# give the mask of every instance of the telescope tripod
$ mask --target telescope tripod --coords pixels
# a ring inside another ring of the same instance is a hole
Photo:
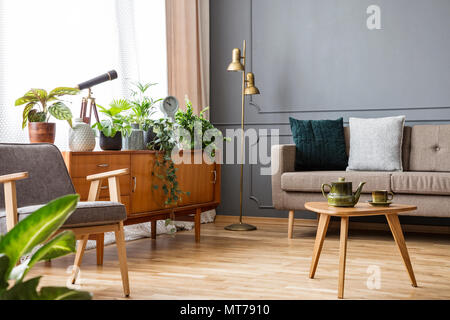
[[[90,87],[88,90],[88,96],[82,98],[80,117],[85,123],[90,125],[91,123],[92,113],[93,111],[97,122],[100,122],[98,114],[97,108],[94,97],[92,97],[92,91]],[[88,103],[89,105],[89,116],[87,113],[88,107]]]

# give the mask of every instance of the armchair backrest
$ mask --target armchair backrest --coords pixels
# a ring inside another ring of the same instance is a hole
[[[58,148],[51,144],[18,144],[0,143],[0,175],[4,175],[21,172],[29,172],[29,178],[16,182],[17,198],[18,207],[22,207],[32,205],[43,204],[62,196],[76,193],[62,156]],[[5,206],[3,186],[0,186],[0,210]]]

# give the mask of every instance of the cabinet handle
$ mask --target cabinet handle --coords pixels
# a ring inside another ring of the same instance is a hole
[[[212,171],[214,176],[214,181],[213,179],[212,183],[215,184],[217,180],[217,174],[216,170],[214,170]]]
[[[105,190],[108,189],[108,186],[103,186],[99,189]]]
[[[134,193],[136,189],[136,185],[137,181],[136,177],[133,176],[132,178],[133,182],[133,187],[132,192]]]
[[[106,167],[109,167],[109,164],[99,164],[96,166],[104,168]]]

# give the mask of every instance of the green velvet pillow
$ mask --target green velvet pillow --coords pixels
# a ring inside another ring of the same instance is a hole
[[[336,120],[298,120],[290,117],[290,125],[296,147],[295,166],[295,171],[331,170],[345,170],[348,163],[348,158],[346,151],[345,139],[343,125],[343,117]]]

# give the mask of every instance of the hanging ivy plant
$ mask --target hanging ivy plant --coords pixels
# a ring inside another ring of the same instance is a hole
[[[155,190],[161,188],[166,196],[165,205],[177,204],[182,199],[181,196],[185,194],[189,196],[190,192],[185,192],[179,189],[179,185],[176,173],[177,169],[171,158],[172,151],[178,145],[174,134],[176,125],[170,119],[162,118],[163,119],[153,120],[151,122],[153,130],[156,135],[156,139],[149,143],[147,147],[148,149],[162,152],[160,156],[157,156],[154,163],[154,167],[152,172],[152,176],[156,177],[161,181],[161,185],[156,184],[152,185]]]

